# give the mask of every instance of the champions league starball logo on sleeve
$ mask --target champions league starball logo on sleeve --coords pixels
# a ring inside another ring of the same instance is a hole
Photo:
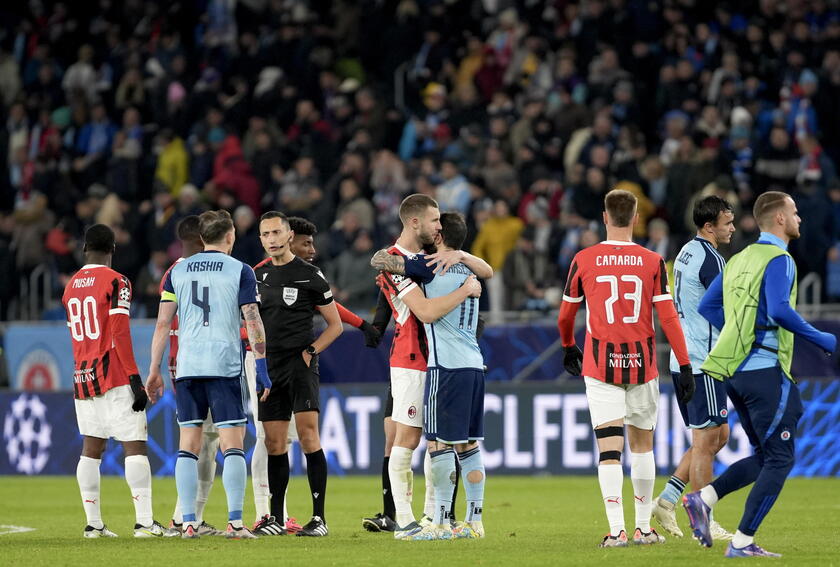
[[[11,466],[18,472],[25,474],[38,474],[43,470],[49,459],[49,449],[51,445],[51,437],[52,429],[46,418],[46,406],[37,395],[20,394],[12,403],[5,415],[3,431],[3,438],[7,455]]]

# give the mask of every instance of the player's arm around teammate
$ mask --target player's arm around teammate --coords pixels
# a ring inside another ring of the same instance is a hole
[[[426,298],[419,286],[403,296],[403,300],[415,316],[423,323],[431,323],[439,319],[457,307],[468,297],[481,297],[481,286],[475,276],[469,276],[461,287],[445,296],[433,298]]]
[[[424,257],[427,267],[432,267],[432,274],[445,274],[450,267],[458,263],[462,263],[470,269],[478,278],[489,279],[493,277],[494,272],[491,266],[483,259],[462,250],[447,250],[435,252]],[[405,257],[391,254],[386,249],[376,251],[371,260],[371,266],[378,270],[401,275],[406,275]]]

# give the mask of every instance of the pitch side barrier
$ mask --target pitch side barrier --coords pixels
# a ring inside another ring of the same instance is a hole
[[[595,473],[598,455],[591,429],[585,395],[580,380],[564,383],[489,383],[485,401],[486,439],[483,445],[485,467],[497,474],[576,474]],[[0,474],[73,475],[81,449],[81,439],[77,432],[71,392],[0,392],[0,422],[4,431],[0,455]],[[384,384],[341,384],[322,386],[321,440],[332,474],[380,474],[383,443],[382,412],[385,401]],[[792,474],[800,476],[840,476],[840,455],[835,449],[840,441],[840,380],[805,380],[800,383],[805,410],[796,444],[797,461]],[[161,476],[174,475],[178,439],[174,399],[171,392],[149,410],[149,457],[154,474]],[[660,474],[670,473],[690,442],[672,395],[670,380],[662,383],[659,418],[654,449]],[[734,411],[730,411],[731,441],[718,455],[717,470],[749,454],[751,450]],[[123,475],[122,446],[110,441],[100,466],[103,474]],[[290,452],[294,473],[301,474],[303,461],[298,444]],[[246,444],[249,459],[254,444],[253,427],[250,423]],[[421,450],[414,455],[415,470],[421,470]]]

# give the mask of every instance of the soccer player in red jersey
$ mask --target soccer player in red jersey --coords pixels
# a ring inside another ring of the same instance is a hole
[[[67,315],[67,325],[71,333],[74,361],[74,386],[75,408],[79,430],[83,438],[82,454],[77,469],[77,479],[87,520],[84,534],[85,538],[116,537],[103,523],[100,511],[100,463],[108,437],[122,442],[125,455],[125,477],[130,489],[136,516],[134,536],[139,538],[163,536],[164,528],[152,518],[151,472],[146,450],[147,428],[145,409],[148,399],[135,362],[130,334],[129,317],[132,288],[128,279],[110,268],[115,246],[114,231],[99,223],[86,230],[84,250],[86,263],[68,282],[62,299]]]
[[[392,308],[395,325],[395,330],[390,359],[391,389],[393,400],[392,420],[395,424],[395,436],[388,465],[396,516],[395,538],[400,539],[420,529],[414,517],[411,507],[413,480],[411,465],[412,454],[419,444],[422,432],[422,414],[428,350],[424,329],[416,314],[434,320],[445,314],[465,298],[460,298],[447,308],[442,308],[458,291],[429,301],[418,288],[418,284],[406,276],[383,272],[384,283],[383,290]],[[400,216],[404,229],[394,246],[388,249],[388,254],[411,257],[423,251],[424,247],[433,245],[441,228],[439,208],[435,200],[425,195],[416,194],[406,197],[400,207]],[[480,277],[492,277],[492,271],[486,263],[472,256],[468,259],[459,251],[444,258],[437,258],[441,270],[462,260],[470,263],[469,267]]]
[[[653,311],[656,307],[662,327],[680,365],[679,382],[687,402],[693,396],[695,386],[684,337],[668,287],[666,267],[661,256],[632,242],[633,227],[638,222],[636,197],[627,191],[613,190],[606,195],[604,218],[608,239],[578,252],[571,265],[557,324],[565,351],[564,366],[571,374],[584,376],[592,424],[600,453],[598,475],[610,530],[601,543],[600,547],[622,547],[628,545],[622,503],[623,472],[620,459],[624,443],[624,424],[628,424],[628,439],[632,453],[631,470],[636,519],[633,541],[636,545],[665,542],[650,526],[651,509],[656,468],[653,453],[653,435],[658,413],[659,384],[654,340]],[[575,344],[574,323],[578,307],[586,301],[586,332],[583,354]]]
[[[202,445],[198,457],[198,486],[196,504],[196,514],[199,525],[197,530],[200,535],[222,535],[220,531],[203,520],[203,512],[215,479],[216,467],[216,456],[219,446],[219,437],[218,430],[212,421],[212,417],[208,416],[203,425]],[[182,219],[176,226],[176,233],[182,245],[182,255],[166,272],[161,279],[159,292],[163,293],[164,282],[172,268],[186,258],[203,251],[204,247],[199,231],[200,222],[198,215],[191,215]],[[169,366],[171,381],[174,388],[177,374],[176,364],[178,348],[178,317],[176,313],[173,318],[170,329]],[[182,533],[183,522],[180,501],[176,499],[176,505],[169,528],[164,532],[164,537],[179,537]]]

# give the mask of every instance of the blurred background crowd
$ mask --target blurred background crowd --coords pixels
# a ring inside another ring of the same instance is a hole
[[[180,252],[173,229],[180,218],[211,208],[231,211],[238,231],[233,255],[251,265],[263,258],[256,227],[260,213],[274,208],[317,224],[317,259],[344,305],[364,314],[374,306],[376,290],[367,258],[399,234],[398,204],[405,195],[418,191],[465,215],[471,230],[465,248],[486,259],[500,275],[482,301],[495,311],[544,312],[556,307],[570,260],[579,249],[600,241],[602,196],[614,186],[630,190],[640,198],[637,240],[670,260],[694,231],[689,214],[695,199],[715,192],[733,203],[738,231],[724,254],[734,253],[758,236],[750,211],[756,196],[770,188],[791,193],[803,218],[802,236],[792,247],[801,275],[820,279],[823,299],[840,299],[840,179],[840,7],[837,0],[752,0],[709,2],[702,0],[309,0],[105,0],[78,2],[20,1],[0,8],[0,319],[63,318],[58,302],[64,282],[83,262],[80,244],[85,228],[98,221],[114,227],[119,241],[113,267],[135,282],[134,316],[155,317],[160,276]]]

